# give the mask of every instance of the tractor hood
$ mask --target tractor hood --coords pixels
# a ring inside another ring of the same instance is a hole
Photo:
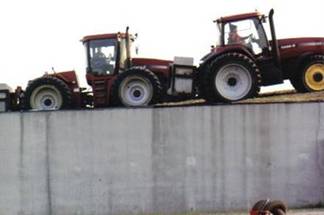
[[[173,62],[173,61],[157,59],[145,58],[132,58],[132,66],[143,66],[155,73],[165,73],[169,74],[170,70],[170,66]]]
[[[294,57],[299,56],[306,53],[311,53],[324,54],[324,38],[314,37],[310,37],[308,38],[292,38],[282,39],[278,40],[278,44],[280,52],[281,58],[290,58]]]
[[[314,46],[312,47],[324,46],[324,38],[316,37],[310,37],[308,38],[292,38],[282,39],[278,40],[278,43],[281,49],[290,48],[290,46]],[[288,47],[285,47],[286,46]]]
[[[173,61],[157,59],[145,58],[132,58],[132,64],[135,66],[142,66],[149,65],[162,66],[166,67],[165,66],[169,67],[168,66],[173,63]]]
[[[72,71],[56,72],[52,74],[49,74],[49,75],[57,78],[61,80],[62,80],[69,85],[74,85],[78,86],[78,79],[75,71],[73,69]]]

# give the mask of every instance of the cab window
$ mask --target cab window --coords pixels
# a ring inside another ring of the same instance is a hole
[[[90,41],[89,47],[90,63],[91,71],[96,74],[101,75],[106,75],[113,74],[115,69],[116,63],[116,55],[117,51],[116,50],[117,44],[115,39],[104,39],[102,40],[96,40]]]
[[[262,25],[258,19],[247,19],[249,20],[245,20],[239,21],[226,23],[224,27],[224,39],[225,45],[227,45],[240,44],[245,46],[249,49],[255,54],[260,54],[265,47],[267,47],[267,43]]]

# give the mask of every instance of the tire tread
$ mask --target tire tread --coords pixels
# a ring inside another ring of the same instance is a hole
[[[70,108],[72,99],[72,95],[71,91],[65,82],[55,77],[51,76],[44,76],[33,80],[29,82],[27,87],[25,91],[25,102],[24,100],[25,109],[31,109],[30,102],[30,98],[34,90],[42,85],[51,85],[55,87],[61,93],[62,99],[62,107],[59,109],[66,109]]]
[[[145,68],[141,67],[133,67],[128,70],[118,75],[117,79],[113,82],[110,98],[111,98],[111,102],[113,106],[122,106],[123,104],[120,98],[119,97],[119,87],[123,80],[127,77],[132,75],[136,75],[147,78],[151,83],[153,88],[153,96],[150,102],[149,103],[150,106],[159,102],[162,94],[162,86],[157,76],[151,71]]]
[[[306,84],[303,76],[308,67],[315,63],[317,63],[319,62],[324,64],[324,55],[320,55],[320,54],[318,55],[312,55],[307,58],[299,67],[297,72],[292,74],[290,78],[290,81],[294,88],[299,92],[303,93],[312,91]]]
[[[202,97],[209,102],[218,102],[218,101],[227,103],[230,102],[234,102],[222,97],[215,88],[214,83],[213,84],[219,65],[227,61],[236,60],[244,62],[253,70],[248,72],[250,72],[252,76],[252,87],[249,93],[245,97],[240,100],[257,96],[260,90],[260,86],[262,81],[262,76],[260,71],[256,64],[252,59],[241,53],[233,52],[229,52],[231,53],[226,53],[215,58],[203,73],[202,81],[203,83],[201,87],[202,93]]]

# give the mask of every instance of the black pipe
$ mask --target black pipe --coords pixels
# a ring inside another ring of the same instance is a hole
[[[131,67],[131,63],[130,48],[130,43],[129,39],[130,41],[129,34],[129,26],[127,26],[126,29],[126,39],[125,37],[126,41],[126,69],[128,69]]]
[[[280,54],[278,42],[276,36],[274,23],[273,18],[274,13],[274,9],[271,9],[269,13],[269,22],[271,31],[272,43],[272,53],[274,60],[275,65],[279,68],[281,68],[281,65]]]

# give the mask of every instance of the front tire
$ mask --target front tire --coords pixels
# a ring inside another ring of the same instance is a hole
[[[120,74],[115,81],[112,88],[112,102],[116,105],[121,105],[131,107],[137,107],[146,106],[157,103],[161,95],[162,88],[159,80],[155,74],[150,71],[146,69],[140,68],[133,68]]]
[[[57,78],[50,76],[46,76],[34,80],[28,85],[26,89],[25,99],[26,109],[43,110],[56,110],[69,108],[71,103],[71,92],[67,85],[61,80]]]
[[[322,55],[314,55],[309,58],[303,66],[301,66],[300,71],[293,75],[290,80],[295,89],[299,92],[313,92],[320,91],[324,90],[324,56]]]
[[[228,103],[242,100],[248,98],[256,96],[259,91],[259,85],[261,82],[261,77],[260,72],[255,63],[248,57],[242,54],[238,53],[227,53],[216,58],[211,64],[209,71],[205,71],[204,78],[203,92],[204,96],[207,101],[216,102],[220,101]]]

